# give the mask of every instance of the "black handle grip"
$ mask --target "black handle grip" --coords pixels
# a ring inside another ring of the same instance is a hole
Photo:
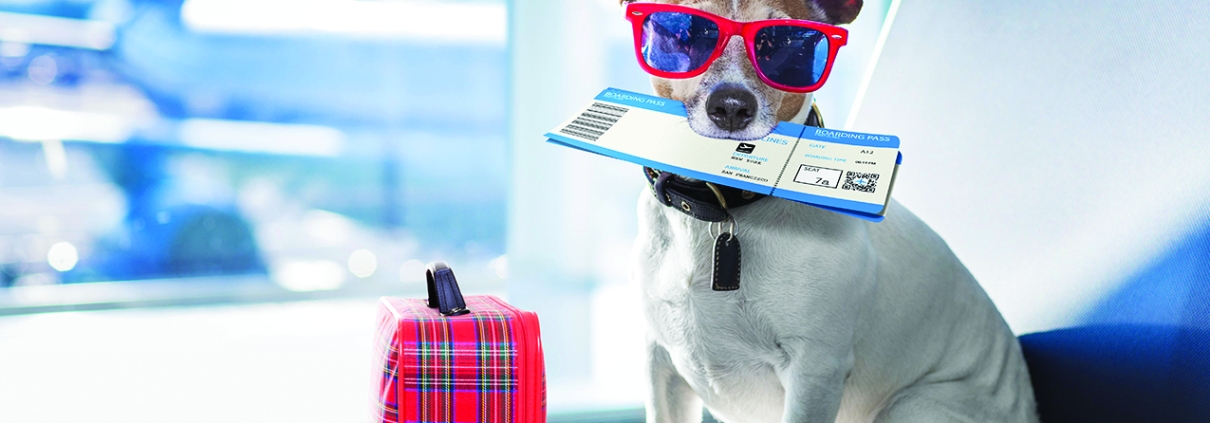
[[[436,261],[428,264],[426,272],[428,295],[428,307],[437,308],[443,316],[455,316],[469,313],[453,272],[444,262]]]

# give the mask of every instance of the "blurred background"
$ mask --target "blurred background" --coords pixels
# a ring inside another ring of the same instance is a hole
[[[635,230],[634,201],[645,192],[637,166],[545,144],[540,136],[607,86],[649,93],[648,78],[634,62],[628,24],[613,0],[0,0],[0,422],[124,421],[364,421],[369,411],[374,302],[379,295],[422,296],[424,262],[444,259],[456,270],[465,293],[499,295],[542,316],[552,421],[633,421],[642,417],[642,319],[636,287],[628,282],[626,264]],[[868,0],[826,86],[815,95],[829,127],[899,135],[906,159],[894,195],[940,233],[979,279],[1018,334],[1100,322],[1154,323],[1210,328],[1210,177],[1206,176],[1210,45],[1199,29],[1210,25],[1210,5],[1170,1],[1124,2],[1092,8],[1075,1],[980,2]]]

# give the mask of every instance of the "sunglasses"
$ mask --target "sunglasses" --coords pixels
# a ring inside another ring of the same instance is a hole
[[[847,29],[811,21],[786,19],[738,22],[693,8],[674,5],[647,3],[630,3],[626,9],[626,17],[633,25],[636,55],[640,64],[646,72],[661,78],[678,79],[691,78],[702,74],[721,54],[732,36],[739,35],[743,38],[749,58],[763,82],[780,90],[798,93],[814,92],[823,85],[829,74],[838,49],[847,43]]]

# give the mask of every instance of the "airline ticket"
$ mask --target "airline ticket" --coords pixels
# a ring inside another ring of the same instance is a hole
[[[678,101],[611,88],[598,95],[590,104],[546,135],[548,141],[696,179],[799,202],[877,222],[883,220],[898,167],[902,160],[899,137],[827,129],[782,122],[767,137],[749,141],[711,138],[699,135],[689,127],[684,106]]]

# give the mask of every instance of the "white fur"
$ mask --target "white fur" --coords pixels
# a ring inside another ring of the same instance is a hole
[[[642,286],[649,339],[649,372],[652,391],[648,403],[648,423],[698,423],[702,403],[720,420],[731,423],[922,422],[1036,422],[1033,394],[1019,344],[988,297],[939,236],[898,203],[892,202],[885,221],[876,224],[772,197],[733,211],[742,248],[742,282],[738,292],[711,291],[712,245],[706,224],[660,204],[645,190],[639,202],[639,233],[632,256],[632,275]]]
[[[986,294],[946,245],[932,230],[893,200],[884,222],[873,223],[772,197],[733,211],[742,248],[741,287],[737,292],[711,291],[712,246],[708,225],[658,203],[646,190],[639,203],[639,231],[632,257],[632,277],[642,285],[648,333],[650,392],[647,406],[649,423],[700,423],[702,402],[715,416],[728,423],[828,423],[832,422],[927,423],[959,422],[1030,423],[1037,421],[1032,390],[1019,344]],[[775,109],[783,97],[755,77],[739,37],[729,40],[721,57],[699,78],[667,82],[672,97],[685,99],[690,127],[699,134],[716,138],[749,139],[764,137],[777,123]],[[751,126],[736,132],[720,130],[710,121],[702,104],[712,91],[724,85],[745,87],[756,95],[759,109]],[[788,14],[764,3],[714,0],[689,4],[745,22]],[[812,101],[808,95],[793,122],[804,122]],[[805,2],[815,17],[825,16],[815,2]]]

